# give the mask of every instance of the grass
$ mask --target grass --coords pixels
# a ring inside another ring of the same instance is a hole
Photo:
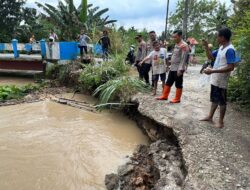
[[[100,86],[111,80],[128,74],[130,67],[126,65],[122,56],[116,56],[112,57],[110,62],[96,63],[90,64],[86,66],[81,74],[79,79],[80,83],[82,89],[90,91],[93,91]]]
[[[42,86],[38,85],[29,84],[22,87],[18,87],[14,85],[12,85],[0,86],[0,101],[4,101],[12,99],[19,99],[23,97],[29,93],[37,90]]]
[[[105,106],[111,104],[108,102],[113,101],[119,101],[120,105],[124,105],[128,104],[129,101],[130,103],[130,97],[138,92],[145,92],[149,91],[149,88],[147,84],[141,80],[128,76],[125,76],[111,80],[104,84],[98,87],[94,92],[94,96],[98,95],[99,96],[100,104],[101,105]]]

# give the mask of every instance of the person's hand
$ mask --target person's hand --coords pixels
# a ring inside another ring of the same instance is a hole
[[[213,73],[213,69],[209,67],[205,69],[204,72],[205,74],[210,75]]]
[[[179,77],[183,75],[183,71],[179,70],[177,72],[177,76]]]
[[[140,61],[139,63],[140,67],[143,63],[143,61]]]

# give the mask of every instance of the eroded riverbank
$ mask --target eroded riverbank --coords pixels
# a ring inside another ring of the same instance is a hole
[[[154,143],[149,146],[139,146],[125,165],[121,164],[118,171],[118,175],[114,174],[106,177],[106,183],[107,187],[114,187],[124,189],[171,189],[200,190],[200,189],[215,190],[246,190],[250,187],[249,174],[249,157],[249,133],[250,135],[249,126],[250,122],[248,113],[237,112],[229,104],[229,110],[226,117],[226,127],[221,130],[213,128],[211,124],[199,122],[199,119],[205,115],[209,106],[208,96],[209,92],[208,86],[202,89],[199,85],[199,69],[191,67],[189,71],[185,76],[185,89],[182,103],[177,105],[170,104],[166,101],[161,102],[157,101],[149,95],[145,94],[138,94],[132,98],[133,103],[138,105],[135,110],[129,111],[130,118],[136,120],[137,124],[142,130]],[[50,95],[56,95],[68,92],[67,88],[48,88],[41,91],[39,101],[50,98]],[[117,166],[113,171],[108,173],[117,173]],[[171,95],[174,96],[174,88]],[[65,97],[69,99],[71,95]]]

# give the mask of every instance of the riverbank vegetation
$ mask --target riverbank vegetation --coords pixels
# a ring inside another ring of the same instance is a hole
[[[250,4],[248,0],[242,0],[240,1],[236,1],[234,5],[234,13],[230,19],[229,23],[234,33],[234,37],[233,42],[240,54],[241,58],[241,63],[238,64],[235,75],[230,79],[229,88],[229,97],[231,101],[235,102],[242,107],[250,110],[250,81],[249,83],[250,77],[250,21]]]
[[[8,85],[0,86],[0,101],[4,101],[14,99],[18,99],[22,98],[28,94],[32,92],[36,91],[40,89],[41,85],[35,84],[30,84],[23,86],[19,87],[14,85]]]

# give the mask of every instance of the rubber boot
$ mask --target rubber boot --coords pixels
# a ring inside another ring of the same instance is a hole
[[[161,96],[155,99],[160,100],[168,100],[169,92],[170,94],[171,87],[167,85],[165,85],[163,91],[162,96]]]
[[[181,88],[177,88],[176,91],[176,97],[172,100],[169,102],[174,103],[180,103],[182,94],[182,89]]]

